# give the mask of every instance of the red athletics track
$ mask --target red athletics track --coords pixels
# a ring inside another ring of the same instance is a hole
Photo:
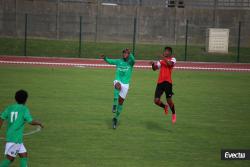
[[[48,57],[33,57],[13,56],[0,56],[0,64],[9,64],[22,65],[43,66],[64,67],[84,67],[105,68],[111,68],[114,66],[109,65],[102,60],[100,59],[96,59],[74,58],[58,58],[52,57],[54,58]],[[244,63],[219,63],[197,62],[183,62],[181,61],[176,63],[175,69],[180,70],[196,70],[217,71],[224,71],[245,72],[250,72],[250,64]],[[135,68],[139,68],[150,69],[151,67],[148,60],[137,60],[135,66]]]

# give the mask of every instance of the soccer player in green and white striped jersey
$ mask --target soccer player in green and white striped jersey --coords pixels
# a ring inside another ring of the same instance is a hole
[[[130,50],[126,48],[122,52],[122,58],[120,59],[111,59],[103,55],[100,57],[103,58],[105,62],[112,65],[116,65],[116,71],[114,83],[114,100],[113,107],[112,111],[116,114],[115,115],[113,119],[113,128],[116,129],[117,123],[119,119],[120,115],[122,111],[122,106],[128,92],[129,86],[130,81],[133,69],[134,63],[135,65],[135,60],[134,55],[130,53]]]
[[[38,122],[33,120],[28,108],[25,104],[28,97],[28,93],[27,92],[23,90],[18,90],[15,95],[16,103],[8,106],[1,114],[0,119],[0,128],[1,128],[4,121],[8,122],[7,123],[6,140],[5,151],[6,159],[0,162],[0,167],[8,167],[14,160],[17,155],[19,155],[21,159],[20,160],[20,167],[27,167],[27,151],[23,143],[23,135],[24,125],[27,121],[30,125],[38,125],[43,128],[42,124]]]

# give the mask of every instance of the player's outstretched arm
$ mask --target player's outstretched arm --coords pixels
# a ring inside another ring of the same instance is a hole
[[[131,53],[129,56],[128,60],[130,65],[132,65],[132,67],[135,63],[135,56]]]
[[[33,121],[29,123],[30,125],[37,126],[37,125],[41,127],[41,128],[45,128],[44,127],[40,122],[36,121]]]
[[[100,58],[105,59],[103,60],[109,64],[114,65],[115,65],[120,61],[116,59],[111,59],[104,55],[100,55]]]

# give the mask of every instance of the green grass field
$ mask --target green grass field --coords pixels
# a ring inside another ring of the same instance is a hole
[[[37,39],[27,39],[27,56],[35,56],[58,57],[79,57],[79,42],[77,41],[53,40]],[[133,48],[132,43],[119,43],[97,42],[99,43],[91,42],[82,42],[82,51],[80,57],[85,58],[98,58],[102,54],[115,56],[120,55],[123,48]],[[237,47],[229,47],[229,54],[208,54],[205,50],[205,45],[201,44],[200,46],[194,45],[188,45],[187,52],[187,60],[190,61],[220,62],[237,62]],[[24,39],[4,38],[0,38],[0,55],[17,55],[24,56]],[[158,59],[163,49],[167,44],[163,45],[157,44],[136,44],[136,55],[137,59]],[[185,47],[182,45],[172,45],[175,55],[178,60],[185,60]],[[250,63],[250,48],[242,47],[240,50],[240,57],[239,61],[245,63]]]
[[[0,70],[0,105],[1,111],[7,105],[13,102],[13,96],[16,90],[22,88],[29,91],[29,98],[28,105],[33,116],[44,123],[45,127],[40,133],[25,137],[25,144],[29,153],[29,166],[42,167],[96,167],[185,167],[189,166],[196,167],[233,167],[237,166],[246,167],[250,166],[250,161],[220,161],[220,152],[222,148],[250,149],[250,122],[250,101],[250,73],[207,72],[189,71],[175,71],[173,77],[175,82],[174,87],[175,94],[174,99],[177,112],[177,123],[173,126],[171,122],[171,115],[165,116],[162,110],[153,104],[153,97],[158,73],[147,70],[135,70],[133,76],[129,93],[124,105],[121,121],[117,130],[111,129],[111,121],[112,115],[111,111],[113,91],[112,84],[114,77],[114,69],[63,68],[29,67],[5,66],[1,65]],[[3,153],[3,140],[1,140],[0,149]],[[18,167],[18,159],[13,166]],[[1,130],[1,136],[3,136],[3,130]],[[26,131],[33,129],[29,127]],[[1,161],[4,155],[1,154]]]

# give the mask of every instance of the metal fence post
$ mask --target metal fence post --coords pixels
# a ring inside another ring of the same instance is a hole
[[[25,34],[24,43],[24,56],[27,56],[27,23],[28,19],[27,21],[28,17],[28,15],[26,12],[25,17],[25,32],[24,36]]]
[[[134,17],[134,26],[133,39],[133,56],[135,53],[136,46],[135,48],[136,42],[136,35],[137,31],[136,33],[137,23],[137,19],[138,18]]]
[[[238,34],[238,44],[237,48],[238,46],[237,51],[237,61],[239,64],[240,60],[240,49],[241,35],[241,21],[239,21],[239,25]]]
[[[80,16],[80,24],[79,37],[79,49],[78,56],[80,59],[81,55],[82,41],[82,16]]]
[[[186,20],[186,28],[185,41],[185,55],[184,60],[187,61],[187,50],[188,36],[188,28],[189,22],[190,21]]]
[[[101,1],[98,0],[96,5],[97,9],[96,9],[95,24],[95,37],[94,38],[95,42],[94,40],[95,43],[98,42],[98,37],[99,39],[98,35],[99,35],[98,31],[99,27],[99,16],[101,16],[100,11],[101,3],[100,5]]]

